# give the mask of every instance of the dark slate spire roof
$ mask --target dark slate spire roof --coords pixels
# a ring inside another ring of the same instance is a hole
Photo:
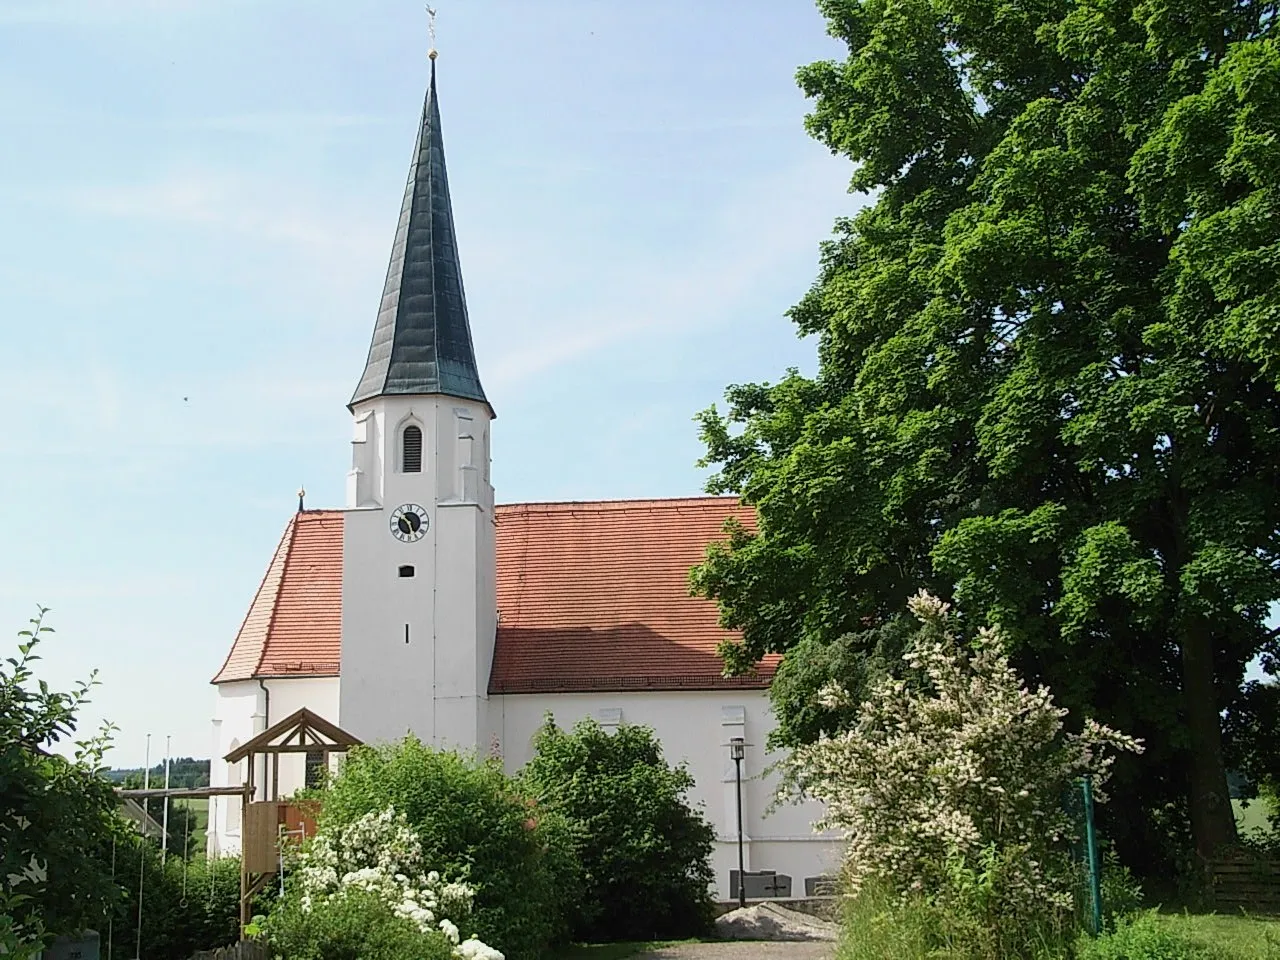
[[[431,76],[381,302],[364,372],[350,405],[378,396],[441,394],[487,403],[477,369],[469,326],[447,180],[433,56]]]

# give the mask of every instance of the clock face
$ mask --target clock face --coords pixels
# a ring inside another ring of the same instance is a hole
[[[424,507],[410,503],[396,507],[390,518],[390,530],[392,535],[402,542],[410,543],[420,540],[427,532],[429,528],[429,517]]]

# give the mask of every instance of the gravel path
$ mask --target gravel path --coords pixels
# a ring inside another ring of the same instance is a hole
[[[832,960],[835,944],[820,942],[785,942],[733,941],[729,942],[690,943],[661,948],[642,954],[640,960]]]

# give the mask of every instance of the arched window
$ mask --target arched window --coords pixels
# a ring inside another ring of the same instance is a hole
[[[422,451],[423,441],[421,428],[412,424],[404,428],[402,442],[402,472],[407,473],[417,473],[422,471]]]

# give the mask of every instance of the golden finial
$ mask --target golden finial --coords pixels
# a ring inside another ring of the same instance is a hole
[[[425,7],[429,17],[429,33],[430,45],[428,53],[429,59],[433,61],[437,58],[438,53],[435,47],[436,32],[435,29],[436,10],[429,5]]]

